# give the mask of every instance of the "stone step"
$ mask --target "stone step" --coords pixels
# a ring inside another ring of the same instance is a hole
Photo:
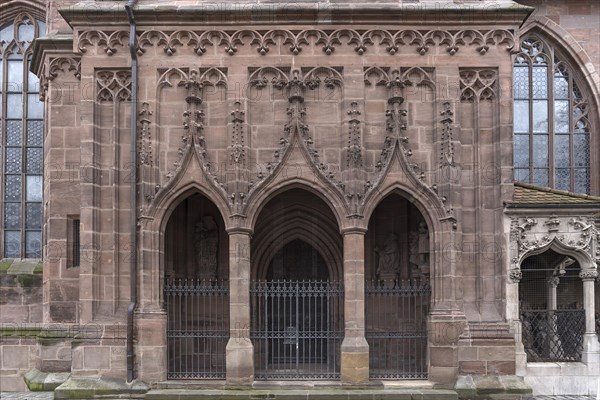
[[[442,400],[459,400],[456,392],[452,390],[418,389],[353,389],[319,388],[320,389],[302,390],[289,389],[265,390],[250,389],[242,390],[214,390],[209,389],[201,390],[167,389],[149,391],[145,396],[145,400],[201,400],[205,399],[216,400],[241,400],[245,399],[254,400],[321,400]]]

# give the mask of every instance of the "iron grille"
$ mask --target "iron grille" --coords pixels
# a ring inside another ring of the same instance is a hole
[[[344,335],[343,324],[343,287],[341,283],[316,280],[306,281],[278,280],[253,282],[251,286],[252,314],[251,338],[254,344],[255,360],[255,377],[260,380],[273,379],[281,380],[300,379],[339,379],[340,347]]]
[[[197,280],[190,280],[175,279],[166,281],[164,291],[168,319],[167,324],[168,379],[224,379],[226,374],[225,363],[226,346],[230,336],[229,325],[229,286],[227,281],[213,282]]]
[[[523,342],[527,356],[528,362],[542,362],[581,361],[583,346],[583,337],[585,329],[585,310],[547,310],[545,311],[525,311],[521,312]]]
[[[377,379],[427,379],[427,325],[426,321],[429,309],[431,290],[429,283],[418,281],[385,282],[380,281],[367,281],[365,285],[366,295],[365,307],[366,311],[366,339],[369,345],[370,355],[370,378]]]

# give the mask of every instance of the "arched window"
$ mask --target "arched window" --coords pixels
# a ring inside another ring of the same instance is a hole
[[[0,21],[0,141],[1,147],[0,157],[2,178],[0,188],[3,206],[0,213],[2,223],[0,231],[0,258],[41,258],[42,240],[41,230],[42,216],[43,126],[43,104],[39,99],[39,81],[35,75],[29,72],[31,57],[31,42],[45,32],[45,24],[26,13],[21,13],[11,21]]]
[[[590,193],[590,123],[588,117],[588,104],[576,81],[573,70],[554,48],[535,36],[528,36],[522,41],[521,52],[517,55],[513,69],[514,105],[514,180],[580,193]]]

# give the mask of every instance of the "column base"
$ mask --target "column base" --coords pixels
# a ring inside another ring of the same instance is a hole
[[[254,351],[252,343],[248,339],[230,338],[226,347],[226,381],[227,385],[248,386],[252,385],[254,378]]]
[[[365,337],[345,337],[341,346],[341,380],[343,383],[354,384],[359,384],[369,382],[369,347]]]
[[[594,333],[585,333],[583,340],[583,347],[582,360],[588,367],[588,373],[595,375],[600,374],[600,344],[597,335]]]

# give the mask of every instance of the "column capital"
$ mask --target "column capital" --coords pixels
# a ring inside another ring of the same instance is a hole
[[[585,269],[587,270],[582,270],[579,275],[579,276],[583,281],[590,280],[595,280],[598,276],[598,271],[595,269]]]
[[[350,227],[344,228],[341,230],[341,234],[344,235],[354,234],[365,235],[368,230],[368,229],[363,227],[359,227],[353,226],[355,227]]]
[[[254,231],[250,228],[244,227],[232,227],[227,229],[226,230],[226,231],[230,236],[234,234],[238,234],[252,236]]]

